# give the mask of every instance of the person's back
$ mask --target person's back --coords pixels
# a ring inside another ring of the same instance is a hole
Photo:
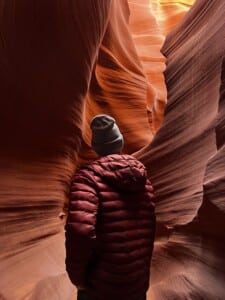
[[[85,289],[86,299],[103,300],[120,300],[124,299],[135,300],[144,300],[149,284],[150,265],[154,241],[155,225],[154,201],[153,189],[147,177],[145,167],[140,162],[130,155],[111,154],[107,154],[90,164],[83,167],[74,175],[71,188],[70,198],[69,213],[66,228],[66,246],[67,254],[66,261],[67,271],[72,282],[79,288]]]

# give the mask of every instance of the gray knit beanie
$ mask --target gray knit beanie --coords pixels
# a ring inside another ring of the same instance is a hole
[[[114,118],[108,115],[104,114],[101,114],[96,116],[91,120],[90,127],[92,131],[92,140],[91,142],[92,146],[96,153],[102,156],[108,155],[110,154],[119,153],[121,149],[122,149],[124,144],[123,137],[118,127]]]

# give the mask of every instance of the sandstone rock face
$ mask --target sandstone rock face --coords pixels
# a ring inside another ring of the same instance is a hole
[[[59,0],[1,0],[0,5],[0,137],[0,209],[1,213],[0,242],[0,299],[13,300],[76,300],[76,292],[65,273],[64,228],[67,198],[71,176],[78,165],[95,157],[89,146],[90,139],[89,120],[97,113],[109,113],[117,119],[126,140],[125,152],[134,154],[146,164],[157,195],[157,231],[148,299],[225,300],[225,275],[224,234],[225,218],[224,132],[225,126],[225,60],[224,56],[225,18],[225,1],[210,0],[168,1],[101,0],[77,1]]]
[[[66,200],[71,176],[76,166],[77,155],[81,142],[82,116],[84,104],[91,78],[91,73],[108,23],[111,1],[105,0],[91,0],[87,6],[83,0],[73,1],[56,0],[24,1],[7,0],[0,2],[0,84],[1,95],[0,126],[1,145],[0,150],[0,204],[1,208],[0,247],[0,270],[2,275],[0,281],[0,298],[9,300],[32,299],[44,299],[48,300],[59,299],[71,300],[74,296],[74,289],[67,278],[64,261],[64,221],[61,217]]]
[[[224,281],[225,271],[224,240],[224,177],[223,165],[224,155],[224,114],[224,69],[225,3],[221,1],[197,1],[177,28],[168,35],[162,50],[163,54],[167,57],[167,65],[165,76],[168,94],[168,102],[166,107],[164,120],[151,145],[142,150],[138,155],[149,167],[149,175],[155,186],[158,197],[157,201],[158,233],[152,270],[152,299],[224,299],[225,295]]]

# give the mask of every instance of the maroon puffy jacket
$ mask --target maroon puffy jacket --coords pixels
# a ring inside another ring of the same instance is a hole
[[[119,300],[123,299],[138,300],[144,296],[149,286],[149,273],[155,233],[155,209],[153,189],[146,175],[145,166],[130,155],[119,155],[115,154],[106,156],[80,169],[73,178],[70,195],[69,212],[66,227],[66,268],[70,278],[74,285],[86,288],[86,292],[96,300]]]

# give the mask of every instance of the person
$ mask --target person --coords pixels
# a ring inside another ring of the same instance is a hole
[[[73,175],[69,200],[68,216],[66,224],[66,269],[72,283],[78,288],[78,300],[146,300],[146,293],[149,287],[150,267],[155,235],[155,205],[153,188],[147,177],[146,170],[143,164],[132,156],[120,153],[124,144],[123,137],[113,117],[102,114],[94,117],[90,125],[92,132],[92,147],[100,157],[91,163],[83,166]]]

